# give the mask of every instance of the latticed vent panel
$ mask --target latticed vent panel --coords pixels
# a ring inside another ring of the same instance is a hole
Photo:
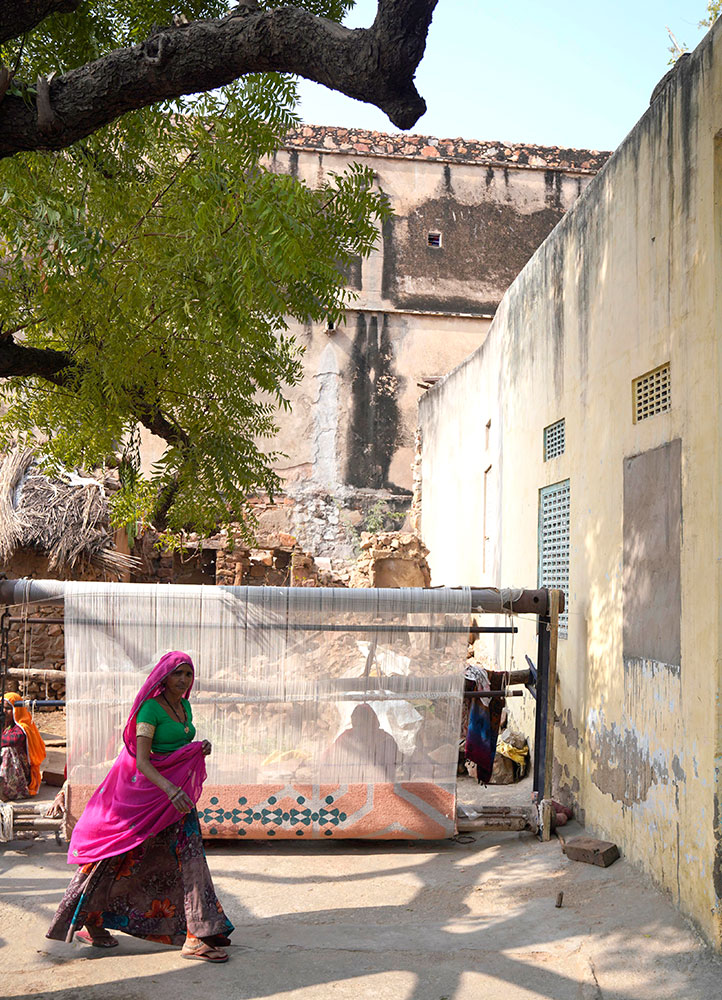
[[[559,635],[566,637],[568,633],[570,524],[570,487],[569,480],[543,488],[540,493],[539,536],[539,586],[543,588],[563,590],[565,599],[565,610],[559,617]]]
[[[562,419],[544,428],[544,460],[545,462],[564,453],[565,449],[565,420]]]
[[[667,363],[639,377],[633,381],[633,393],[634,423],[663,412],[668,411],[671,407],[671,382],[670,365]]]

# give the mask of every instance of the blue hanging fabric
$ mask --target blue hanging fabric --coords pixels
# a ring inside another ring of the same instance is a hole
[[[502,708],[502,698],[475,698],[471,700],[465,750],[466,759],[476,765],[478,783],[489,783],[493,767]],[[473,681],[473,690],[496,690],[502,682],[503,675],[499,673],[489,674],[480,667],[469,667],[466,673],[466,681]]]

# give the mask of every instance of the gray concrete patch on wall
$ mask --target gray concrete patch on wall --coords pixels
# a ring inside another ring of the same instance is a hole
[[[681,580],[680,571],[682,504],[681,477],[681,440],[677,439],[647,452],[624,459],[623,542],[623,655],[625,660],[638,658],[678,666],[681,661]]]

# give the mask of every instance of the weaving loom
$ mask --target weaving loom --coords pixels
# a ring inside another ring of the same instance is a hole
[[[197,735],[214,743],[205,788],[198,806],[204,836],[267,838],[441,838],[454,834],[457,748],[471,601],[470,590],[356,590],[299,588],[130,585],[65,583],[69,809],[76,818],[119,750],[122,726],[134,695],[160,655],[173,648],[188,652],[197,667],[192,702]]]

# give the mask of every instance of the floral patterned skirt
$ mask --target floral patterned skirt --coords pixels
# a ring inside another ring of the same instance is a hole
[[[233,929],[216,896],[205,856],[196,809],[184,818],[125,854],[81,867],[70,882],[46,936],[51,939],[66,940],[71,923],[79,930],[83,925],[122,931],[131,935],[166,944],[182,945],[188,932],[200,938],[221,934],[228,935]]]
[[[29,768],[26,757],[14,746],[4,746],[0,751],[0,801],[12,801],[30,797],[29,788]]]

